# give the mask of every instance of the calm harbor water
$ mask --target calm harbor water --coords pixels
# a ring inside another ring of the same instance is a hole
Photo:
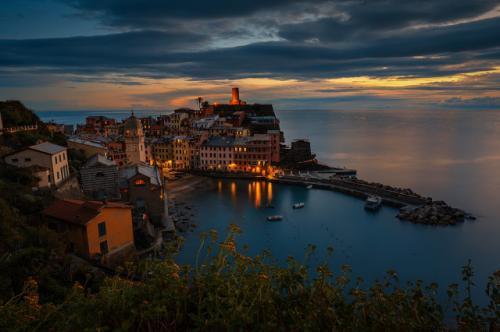
[[[238,243],[250,245],[250,253],[258,253],[267,248],[281,262],[291,255],[301,260],[309,243],[319,246],[312,263],[322,262],[326,257],[326,248],[332,244],[336,251],[329,261],[334,269],[345,263],[352,265],[354,275],[370,280],[381,278],[388,269],[396,269],[403,280],[437,281],[441,286],[460,281],[460,268],[471,258],[476,273],[477,287],[475,294],[478,300],[484,302],[483,288],[488,275],[500,268],[500,128],[500,112],[494,111],[449,110],[423,111],[378,111],[277,111],[286,139],[309,138],[320,162],[357,169],[360,178],[413,189],[419,193],[443,200],[478,216],[478,220],[453,227],[432,227],[400,222],[395,218],[396,210],[384,207],[376,214],[364,212],[362,200],[332,192],[291,186],[241,181],[213,180],[213,190],[193,194],[192,199],[196,212],[197,230],[186,235],[185,248],[178,257],[181,262],[193,262],[199,242],[198,233],[211,229],[217,229],[222,237],[229,223],[238,223],[243,231]],[[82,122],[87,115],[103,112],[38,112],[42,119],[66,123]],[[270,223],[264,219],[271,214],[282,214],[286,217],[282,222]],[[304,209],[292,210],[291,205],[299,200],[307,203]],[[129,112],[107,112],[106,115],[123,119]],[[273,201],[274,209],[263,208],[268,201]]]

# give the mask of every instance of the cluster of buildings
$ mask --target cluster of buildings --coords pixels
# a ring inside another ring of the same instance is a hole
[[[67,148],[45,141],[4,156],[4,162],[13,166],[32,169],[32,173],[39,179],[37,187],[56,190],[71,178],[77,177],[82,196],[78,199],[59,199],[42,212],[42,217],[56,231],[67,232],[70,249],[84,258],[106,260],[118,253],[127,252],[134,249],[134,236],[140,233],[155,243],[167,233],[176,229],[169,217],[166,187],[164,177],[165,171],[172,170],[208,172],[226,172],[257,176],[271,176],[283,162],[302,162],[313,158],[308,141],[302,140],[296,141],[289,147],[285,147],[279,121],[274,112],[272,105],[248,104],[239,99],[239,88],[233,88],[231,100],[226,104],[200,103],[200,110],[179,109],[168,115],[140,118],[133,114],[122,122],[103,116],[89,116],[84,124],[78,125],[75,132],[67,137]],[[69,152],[85,161],[81,166],[70,173]],[[64,126],[49,123],[51,132],[69,133]]]
[[[115,162],[119,167],[140,163],[158,166],[163,169],[232,172],[240,172],[264,175],[270,174],[290,150],[283,145],[284,140],[279,121],[274,112],[272,105],[266,104],[248,104],[239,99],[239,88],[233,88],[231,100],[227,104],[203,103],[198,110],[184,108],[178,109],[170,114],[157,117],[137,117],[133,114],[122,122],[102,116],[91,116],[86,119],[86,123],[78,126],[76,130],[76,135],[68,139],[68,147],[79,150],[88,157],[99,152]]]

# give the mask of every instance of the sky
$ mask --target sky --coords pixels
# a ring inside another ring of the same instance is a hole
[[[232,86],[240,86],[241,98],[248,102],[273,103],[277,109],[437,109],[500,110],[500,0],[237,0],[1,0],[0,5],[0,100],[18,99],[34,110],[83,110],[138,109],[167,110],[182,107],[195,107],[198,95],[211,102],[228,102]]]

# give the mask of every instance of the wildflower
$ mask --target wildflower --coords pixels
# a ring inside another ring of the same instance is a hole
[[[261,272],[258,276],[259,279],[264,280],[268,280],[269,278],[266,274],[262,273]]]

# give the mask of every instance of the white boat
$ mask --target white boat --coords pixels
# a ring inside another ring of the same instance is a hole
[[[293,204],[293,209],[300,209],[304,207],[306,205],[302,202],[298,203]]]
[[[283,218],[283,216],[279,215],[271,215],[273,216],[268,216],[267,219],[269,221],[281,221]]]
[[[311,189],[314,187],[312,185],[308,185],[307,187],[306,185],[306,189]]]
[[[382,203],[382,198],[378,196],[370,196],[366,199],[365,204],[365,209],[367,210],[374,211],[379,209]]]

